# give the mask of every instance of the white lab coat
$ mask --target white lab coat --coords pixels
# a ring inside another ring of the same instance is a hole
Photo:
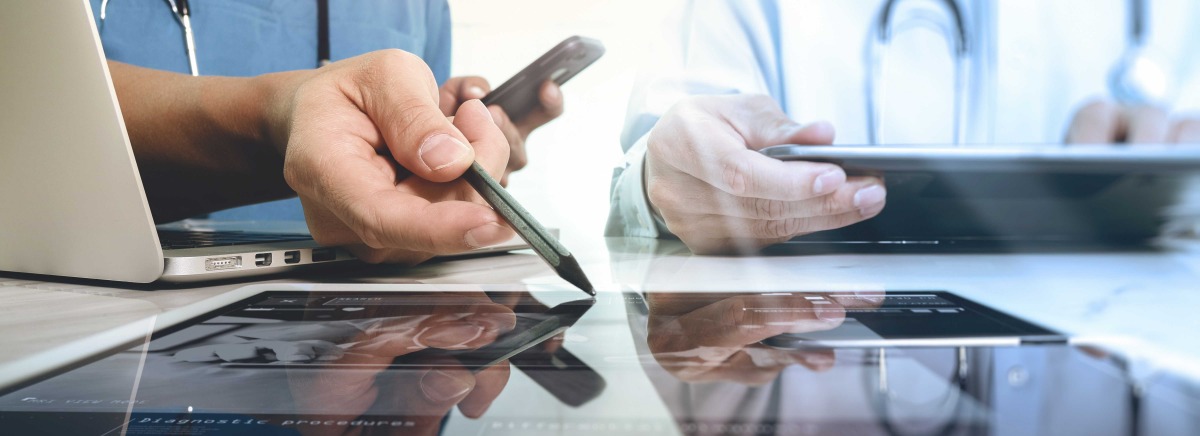
[[[627,152],[623,166],[614,171],[608,235],[656,237],[667,233],[660,220],[649,213],[641,178],[647,133],[660,116],[681,99],[693,95],[764,94],[771,96],[791,119],[801,123],[823,120],[832,122],[837,130],[835,144],[867,143],[864,52],[871,24],[883,0],[765,0],[759,1],[691,0],[671,24],[647,62],[630,104],[622,145]],[[1090,99],[1108,97],[1107,76],[1126,48],[1126,0],[1004,0],[989,4],[985,1],[962,1],[969,8],[994,8],[993,30],[975,40],[993,42],[991,83],[995,89],[980,96],[993,109],[967,133],[970,142],[1000,144],[1061,142],[1074,111]],[[952,143],[954,80],[951,55],[943,38],[931,31],[916,30],[900,34],[886,51],[885,72],[880,80],[886,103],[881,105],[881,137],[885,143]],[[1150,0],[1150,44],[1171,81],[1172,109],[1180,113],[1200,109],[1200,33],[1194,23],[1200,16],[1200,3],[1183,0]]]

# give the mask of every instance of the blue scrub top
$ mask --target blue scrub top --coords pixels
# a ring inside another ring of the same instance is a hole
[[[251,76],[280,71],[316,68],[317,59],[317,35],[316,0],[200,0],[191,2],[191,18],[195,41],[198,70],[202,75]],[[426,61],[440,84],[449,77],[451,53],[451,26],[447,0],[334,0],[329,6],[331,60],[339,60],[382,49],[397,48],[418,55]],[[90,0],[107,59],[145,67],[189,74],[181,27],[165,0],[109,0],[105,22],[100,22],[101,0]],[[291,199],[232,209],[212,214],[213,219],[248,220],[304,220],[298,199]]]

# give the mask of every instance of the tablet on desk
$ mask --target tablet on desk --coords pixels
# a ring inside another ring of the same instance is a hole
[[[1141,244],[1160,235],[1170,219],[1188,213],[1186,197],[1200,174],[1200,148],[1160,146],[1096,146],[990,147],[980,148],[813,146],[783,145],[762,149],[764,155],[782,160],[828,162],[842,166],[849,175],[873,175],[883,177],[888,191],[887,205],[881,214],[870,220],[841,229],[804,236],[793,242],[848,242],[904,244],[985,244],[1060,243]]]
[[[574,289],[457,285],[296,285],[270,284],[243,288],[161,316],[153,334],[115,345],[111,350],[14,386],[0,388],[0,434],[101,434],[127,425],[130,434],[262,434],[289,429],[302,421],[338,419],[348,422],[440,422],[447,413],[415,400],[389,403],[391,398],[418,399],[429,386],[461,387],[444,380],[427,381],[429,373],[497,370],[482,378],[505,380],[512,364],[553,396],[574,407],[598,397],[605,387],[604,379],[553,339],[575,324],[595,303]],[[253,424],[253,429],[233,425],[233,421]]]
[[[887,291],[881,303],[845,305],[846,319],[835,328],[801,333],[788,333],[765,339],[762,344],[785,349],[834,348],[1008,346],[1050,344],[1066,344],[1068,339],[1065,335],[944,291]],[[839,301],[861,298],[853,293],[832,293],[826,298]]]

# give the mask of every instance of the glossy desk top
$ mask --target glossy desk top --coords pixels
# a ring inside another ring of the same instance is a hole
[[[654,335],[638,329],[648,323],[629,303],[629,296],[668,295],[685,291],[723,293],[945,290],[1070,335],[1073,342],[1094,347],[973,348],[958,354],[950,349],[929,351],[934,357],[901,351],[893,362],[915,362],[939,375],[955,373],[925,360],[988,362],[981,378],[997,384],[985,394],[958,386],[958,391],[977,397],[966,409],[955,409],[955,432],[984,429],[997,434],[1048,433],[1088,415],[1076,409],[1113,408],[1117,421],[1093,422],[1111,434],[1128,434],[1130,415],[1142,420],[1141,428],[1171,432],[1196,430],[1200,373],[1200,322],[1193,314],[1200,306],[1200,242],[1175,240],[1156,250],[998,253],[935,252],[827,254],[786,253],[755,257],[691,256],[679,242],[638,239],[567,239],[591,278],[602,291],[600,302],[561,338],[562,345],[607,380],[605,392],[582,406],[567,405],[516,371],[483,417],[468,417],[458,412],[435,428],[485,434],[573,434],[583,426],[622,425],[596,434],[815,434],[833,430],[872,434],[928,434],[931,428],[920,427],[929,414],[947,412],[934,406],[938,398],[898,398],[908,408],[901,425],[918,426],[908,430],[879,423],[880,409],[862,394],[863,375],[879,369],[880,356],[868,350],[837,350],[834,356],[785,361],[749,354],[757,375],[749,378],[692,378],[668,364],[671,355],[657,352]],[[196,303],[227,293],[248,283],[155,290],[150,287],[117,288],[91,283],[35,282],[46,278],[0,278],[6,301],[0,312],[0,374],[22,373],[38,365],[96,351],[87,347],[94,336]],[[507,255],[428,263],[414,268],[374,267],[324,276],[277,279],[268,283],[316,282],[378,284],[433,284],[518,283],[535,287],[568,288],[535,255],[520,252]],[[1161,416],[1130,414],[1127,393],[1161,385],[1153,396]],[[1102,376],[1100,381],[1075,380],[1080,362]],[[925,370],[905,369],[913,381],[928,376]],[[1039,386],[1031,397],[1015,394],[1026,386]],[[712,348],[686,347],[675,352],[704,353]],[[659,336],[658,343],[676,344],[682,339]],[[537,431],[519,431],[521,425],[540,425]],[[942,379],[940,392],[955,391]],[[1080,400],[1111,399],[1101,405]],[[728,369],[734,365],[726,360],[716,367]],[[800,394],[787,386],[806,385]],[[727,427],[769,423],[768,427]]]

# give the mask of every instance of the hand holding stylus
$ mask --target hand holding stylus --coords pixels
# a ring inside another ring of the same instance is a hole
[[[311,233],[320,244],[347,246],[357,257],[368,262],[418,263],[435,255],[458,253],[508,240],[514,233],[467,183],[456,180],[476,161],[495,177],[503,175],[511,148],[486,107],[474,99],[463,104],[452,119],[445,116],[439,106],[440,92],[425,62],[412,55],[397,51],[381,51],[333,63],[299,78],[303,81],[277,94],[274,128],[276,138],[286,139],[284,173],[287,182],[300,197]]]

